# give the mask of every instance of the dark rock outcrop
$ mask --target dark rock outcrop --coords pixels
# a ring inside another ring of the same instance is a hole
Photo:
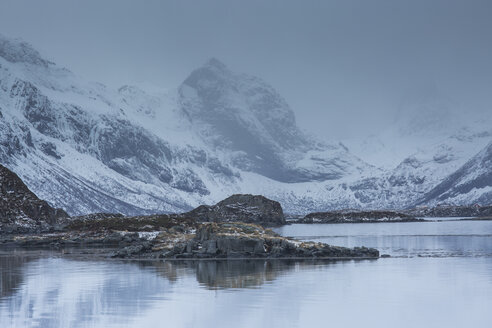
[[[379,250],[363,247],[347,248],[312,242],[303,242],[293,239],[282,237],[271,231],[253,224],[235,223],[205,223],[200,225],[196,232],[195,237],[175,246],[171,250],[164,252],[161,256],[165,258],[267,258],[379,258]]]
[[[57,209],[52,207],[46,202],[40,199],[33,193],[28,188],[16,174],[0,164],[0,233],[10,233],[14,232],[19,233],[25,232],[46,231],[51,229],[62,219],[69,217],[62,209]]]
[[[391,211],[368,211],[346,210],[341,211],[323,212],[310,213],[295,223],[360,223],[383,222],[405,222],[420,221],[413,216],[404,213]]]
[[[182,214],[195,219],[200,222],[242,222],[259,224],[265,226],[273,226],[285,224],[285,219],[281,205],[277,202],[260,195],[238,194],[229,197],[213,206],[203,205],[189,212]]]

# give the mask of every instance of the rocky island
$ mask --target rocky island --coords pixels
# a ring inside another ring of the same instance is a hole
[[[338,211],[322,212],[311,213],[293,223],[365,223],[388,222],[413,222],[424,221],[408,214],[400,212],[385,210],[387,211],[372,211],[350,210],[342,210]]]
[[[420,217],[458,217],[481,218],[492,218],[492,205],[482,206],[477,204],[473,205],[464,206],[446,205],[441,205],[433,207],[428,207],[426,206],[414,208],[406,211],[407,214]]]
[[[234,195],[213,206],[201,206],[194,210],[183,214],[166,214],[128,217],[118,214],[106,214],[102,213],[76,217],[70,217],[64,211],[50,207],[47,203],[41,200],[28,189],[18,176],[4,167],[0,166],[1,199],[0,228],[0,244],[4,247],[55,248],[67,250],[82,247],[86,255],[94,255],[117,258],[194,259],[239,258],[322,258],[326,259],[373,258],[379,257],[378,250],[364,247],[348,248],[312,242],[304,242],[281,236],[258,224],[277,225],[284,223],[285,219],[280,204],[262,196],[248,195]]]

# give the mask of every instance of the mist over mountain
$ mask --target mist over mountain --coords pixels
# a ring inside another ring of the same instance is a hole
[[[20,37],[30,43],[47,59],[69,69],[88,80],[100,82],[113,89],[126,85],[136,85],[147,91],[149,85],[169,89],[176,88],[195,69],[201,66],[209,57],[217,57],[232,70],[258,76],[275,87],[296,114],[298,126],[327,140],[335,140],[377,133],[392,123],[400,108],[435,86],[449,101],[458,103],[462,111],[468,113],[489,113],[491,104],[492,50],[490,38],[492,6],[488,1],[418,0],[410,3],[397,1],[311,1],[307,4],[296,0],[272,1],[251,0],[247,2],[239,1],[213,0],[205,2],[173,1],[148,1],[143,3],[127,0],[118,0],[73,2],[60,0],[34,1],[24,0],[0,2],[0,32],[7,36]]]
[[[322,140],[299,128],[293,111],[279,92],[260,78],[233,71],[218,59],[211,59],[193,71],[174,90],[150,92],[129,84],[116,89],[88,81],[44,58],[30,44],[0,35],[0,162],[19,175],[36,195],[71,214],[85,214],[91,212],[120,212],[126,214],[184,211],[203,203],[214,203],[234,193],[261,194],[281,202],[287,212],[295,213],[340,208],[401,208],[418,203],[450,202],[464,204],[489,201],[490,179],[480,179],[461,188],[464,177],[480,169],[484,177],[491,169],[482,155],[491,140],[490,118],[458,117],[452,103],[435,92],[405,105],[396,122],[373,137],[344,140]]]

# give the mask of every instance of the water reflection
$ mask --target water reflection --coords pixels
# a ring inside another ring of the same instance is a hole
[[[207,261],[205,262],[199,262],[194,264],[197,280],[199,283],[212,289],[221,288],[248,288],[260,286],[266,282],[274,280],[282,271],[289,270],[295,265],[294,263],[284,262],[246,261]]]
[[[22,268],[30,261],[28,257],[22,256],[23,257],[15,256],[0,256],[0,298],[3,298],[12,294],[18,286],[22,283],[23,279],[23,275]]]
[[[154,268],[158,274],[173,282],[177,281],[179,276],[187,275],[194,275],[200,286],[213,290],[228,289],[257,288],[272,282],[278,277],[286,274],[291,271],[309,270],[316,266],[322,265],[326,266],[337,263],[337,261],[329,260],[319,260],[317,261],[309,260],[230,260],[198,261],[189,260],[185,261],[172,261],[158,262],[152,261],[139,263],[145,268]],[[375,259],[353,261],[367,261],[375,261]]]
[[[443,222],[407,223],[341,224],[296,224],[276,229],[281,235],[291,236],[301,239],[328,243],[334,245],[348,247],[364,246],[378,248],[381,254],[389,254],[393,256],[414,257],[418,256],[431,257],[450,257],[461,256],[488,257],[492,256],[492,221],[447,221]]]
[[[9,273],[18,272],[22,278],[11,279],[0,301],[0,327],[146,327],[150,326],[187,327],[304,327],[317,326],[327,320],[335,326],[344,327],[372,326],[385,327],[445,326],[456,327],[472,324],[476,327],[486,327],[492,318],[488,311],[492,303],[492,262],[490,258],[438,258],[388,259],[334,262],[278,261],[199,261],[165,262],[97,261],[77,260],[51,256],[38,258],[2,259],[2,277],[14,277]],[[412,317],[402,324],[401,315]]]
[[[245,289],[256,289],[292,271],[308,270],[324,263],[314,262],[249,260],[251,261],[179,261],[175,262],[147,261],[93,261],[68,259],[46,254],[40,258],[33,258],[28,252],[24,255],[0,256],[2,284],[2,295],[0,299],[0,327],[81,327],[90,326],[107,327],[113,325],[124,325],[128,323],[129,318],[143,315],[156,305],[167,300],[184,284],[192,291],[196,291],[196,287],[206,290]]]
[[[255,288],[261,286],[266,282],[273,281],[283,271],[292,269],[297,263],[285,261],[274,261],[274,262],[254,260],[237,260],[227,261],[184,261],[157,263],[148,262],[144,266],[154,266],[157,272],[171,281],[177,281],[177,276],[187,273],[195,276],[197,281],[200,285],[209,289],[222,289]]]

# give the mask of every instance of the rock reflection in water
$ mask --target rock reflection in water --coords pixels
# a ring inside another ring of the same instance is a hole
[[[0,256],[0,298],[6,297],[12,294],[18,286],[22,283],[23,279],[23,272],[22,267],[30,261],[28,257],[22,256]]]
[[[261,327],[315,327],[329,319],[333,326],[342,327],[372,326],[377,327],[489,327],[492,286],[491,281],[492,264],[489,258],[403,258],[334,262],[324,261],[240,260],[218,261],[154,261],[76,260],[52,256],[10,259],[2,258],[2,296],[0,300],[0,327],[105,327]]]
[[[228,289],[255,288],[267,283],[274,281],[277,277],[286,273],[291,270],[311,267],[314,265],[325,265],[331,261],[322,261],[276,260],[215,260],[209,261],[191,260],[184,261],[149,262],[147,265],[155,266],[160,274],[171,281],[176,281],[179,275],[183,275],[189,273],[196,275],[196,279],[202,287],[209,289]]]
[[[141,316],[174,295],[175,291],[183,286],[195,286],[204,291],[222,289],[256,288],[273,281],[281,275],[294,269],[307,268],[313,265],[307,262],[251,260],[247,261],[152,261],[142,262],[78,260],[50,256],[38,258],[30,256],[1,256],[0,260],[1,268],[0,327],[67,327],[90,326],[106,327],[114,325],[125,325],[131,318]]]
[[[197,279],[199,283],[212,289],[223,288],[248,288],[260,286],[266,282],[274,280],[280,274],[281,270],[288,270],[292,265],[268,262],[260,261],[207,261],[205,262],[200,262],[195,265]]]

